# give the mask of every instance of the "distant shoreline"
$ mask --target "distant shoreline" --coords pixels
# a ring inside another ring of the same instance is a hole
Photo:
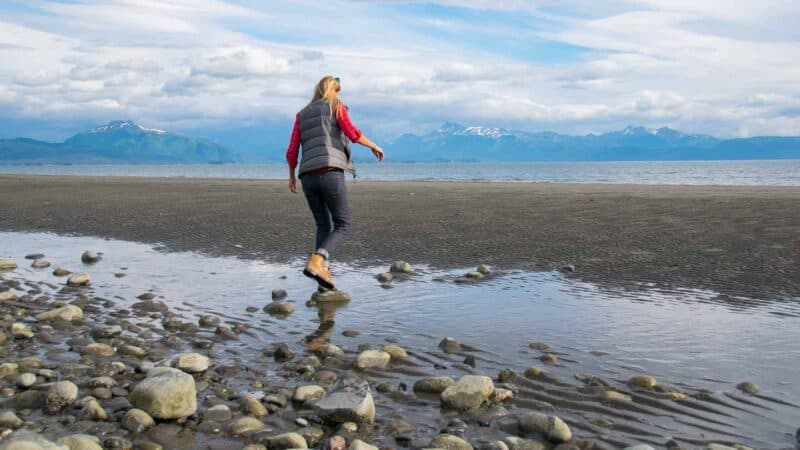
[[[639,282],[708,289],[731,295],[783,297],[800,297],[800,187],[756,186],[690,186],[542,183],[428,182],[362,182],[350,184],[354,232],[334,261],[371,265],[399,259],[446,268],[462,268],[484,263],[503,269],[556,270],[570,263],[578,268],[571,276],[616,287],[636,287]],[[0,180],[0,229],[10,231],[40,231],[99,236],[165,245],[169,249],[278,261],[290,261],[310,251],[313,228],[303,196],[289,193],[283,181],[243,179],[220,179],[1,175]]]

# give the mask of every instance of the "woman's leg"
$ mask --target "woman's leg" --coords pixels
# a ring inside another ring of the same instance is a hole
[[[310,174],[301,178],[303,192],[313,216],[316,224],[316,232],[315,253],[324,248],[323,244],[333,228],[330,215],[325,202],[324,192],[320,183],[322,174]],[[327,254],[322,255],[327,258]]]
[[[350,213],[344,172],[340,171],[334,171],[323,174],[320,181],[321,193],[323,201],[332,218],[333,228],[324,239],[320,248],[326,250],[324,256],[329,257],[329,254],[335,252],[346,237],[350,226]]]

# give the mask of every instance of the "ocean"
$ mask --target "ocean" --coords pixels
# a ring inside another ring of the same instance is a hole
[[[505,163],[357,163],[359,180],[425,180],[448,181],[529,182],[643,184],[698,185],[773,185],[800,186],[800,160],[752,160],[748,161],[658,161],[636,162],[527,162]],[[269,164],[220,164],[106,165],[0,165],[0,173],[14,174],[124,176],[259,179],[283,179],[287,177],[286,163]]]

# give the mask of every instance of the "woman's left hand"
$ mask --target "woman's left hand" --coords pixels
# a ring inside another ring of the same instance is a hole
[[[297,194],[297,181],[295,176],[290,176],[288,185],[291,192]]]
[[[378,161],[383,161],[384,157],[384,151],[377,145],[371,149],[372,153],[374,154]]]

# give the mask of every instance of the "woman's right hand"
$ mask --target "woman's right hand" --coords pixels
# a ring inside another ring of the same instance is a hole
[[[378,161],[383,161],[384,157],[384,152],[379,146],[375,145],[371,150],[373,154],[374,154]]]
[[[297,181],[295,176],[290,176],[288,182],[289,188],[291,192],[297,194]]]

